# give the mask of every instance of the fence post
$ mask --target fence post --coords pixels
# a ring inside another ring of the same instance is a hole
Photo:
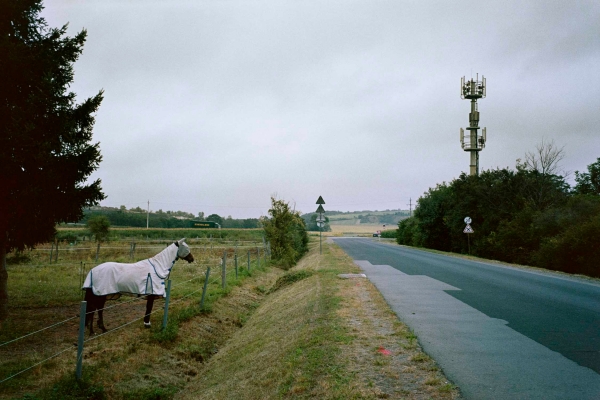
[[[238,278],[238,261],[237,252],[234,256],[235,262],[235,271],[236,281]]]
[[[260,268],[260,249],[261,248],[257,247],[257,268]]]
[[[200,309],[203,310],[204,306],[204,301],[210,274],[210,267],[207,267],[207,269],[203,289],[200,306]]]
[[[227,252],[224,252],[222,262],[222,288],[224,289],[226,286],[226,264]]]
[[[83,281],[83,263],[84,262],[80,261],[79,282],[79,288],[77,289],[81,290],[81,286],[82,288],[84,282]],[[79,292],[77,293],[82,293],[80,292]]]
[[[79,324],[78,345],[77,355],[76,370],[76,376],[77,380],[80,380],[82,376],[82,366],[84,345],[85,329],[85,325],[87,302],[83,300],[80,304],[80,320]]]
[[[170,299],[171,282],[170,278],[167,282],[166,295],[164,311],[162,327],[163,330],[166,329],[168,318],[168,311]]]
[[[96,255],[95,259],[96,263],[98,261],[100,246],[100,242],[98,242],[97,247]]]
[[[56,247],[55,258],[55,262],[57,262],[58,258],[59,242],[57,238],[56,240]]]
[[[247,255],[247,259],[248,273],[250,273],[250,267],[251,263],[250,254],[250,250],[248,250]]]
[[[54,242],[52,242],[51,247],[52,245],[51,249],[49,262],[52,262],[53,254],[54,246]]]

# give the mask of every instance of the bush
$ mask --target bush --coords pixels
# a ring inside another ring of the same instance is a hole
[[[108,239],[110,224],[110,222],[107,217],[102,215],[98,215],[89,219],[86,224],[91,233],[94,235],[97,242],[102,242]]]
[[[381,237],[384,238],[396,238],[397,236],[397,230],[385,230],[381,232]]]
[[[418,220],[414,217],[402,220],[398,224],[398,228],[396,231],[396,240],[398,244],[418,247],[422,246],[421,234],[420,233]]]
[[[544,239],[538,251],[534,253],[533,258],[535,264],[541,267],[554,270],[558,270],[570,273],[577,273],[591,276],[600,277],[600,265],[597,263],[600,258],[600,212],[587,221],[571,225],[562,233],[556,236]]]
[[[270,242],[271,248],[271,259],[285,269],[291,268],[308,250],[308,236],[304,220],[301,217],[299,212],[291,211],[288,203],[281,200],[277,200],[271,197],[272,206],[269,212],[270,218],[263,218],[262,221],[266,239]]]

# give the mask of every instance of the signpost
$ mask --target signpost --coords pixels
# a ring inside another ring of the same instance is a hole
[[[317,220],[317,225],[319,226],[320,236],[320,254],[322,254],[322,229],[324,225],[325,221],[325,219],[322,214],[326,212],[322,206],[325,202],[321,195],[318,199],[316,203],[316,204],[320,205],[319,206],[316,211],[319,215],[318,219]]]
[[[464,218],[464,221],[466,225],[465,229],[462,232],[467,234],[468,242],[468,253],[470,256],[470,234],[474,233],[474,231],[470,224],[472,223],[472,219],[468,216]]]

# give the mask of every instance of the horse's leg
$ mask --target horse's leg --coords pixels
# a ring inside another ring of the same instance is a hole
[[[86,291],[84,300],[87,302],[86,308],[85,325],[87,327],[89,327],[89,332],[90,336],[94,334],[93,329],[93,325],[94,313],[96,309],[96,303],[95,296],[92,291],[93,290],[88,288]]]
[[[150,328],[151,326],[150,319],[150,315],[152,311],[154,301],[156,297],[152,295],[148,295],[147,298],[146,312],[144,318],[144,324],[145,328]]]
[[[98,309],[98,320],[97,324],[100,329],[101,329],[103,333],[107,331],[103,323],[103,310],[105,306],[107,296],[98,296],[97,311]]]

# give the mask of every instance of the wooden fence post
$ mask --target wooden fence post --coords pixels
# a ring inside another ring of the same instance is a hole
[[[237,252],[234,256],[235,262],[235,271],[236,281],[238,278],[238,261]]]
[[[83,300],[80,305],[80,317],[78,339],[77,359],[76,366],[76,376],[77,380],[81,380],[82,374],[82,366],[84,345],[85,329],[85,325],[87,302]]]
[[[250,267],[251,263],[250,254],[250,250],[248,250],[247,255],[247,265],[248,273],[250,273]]]

